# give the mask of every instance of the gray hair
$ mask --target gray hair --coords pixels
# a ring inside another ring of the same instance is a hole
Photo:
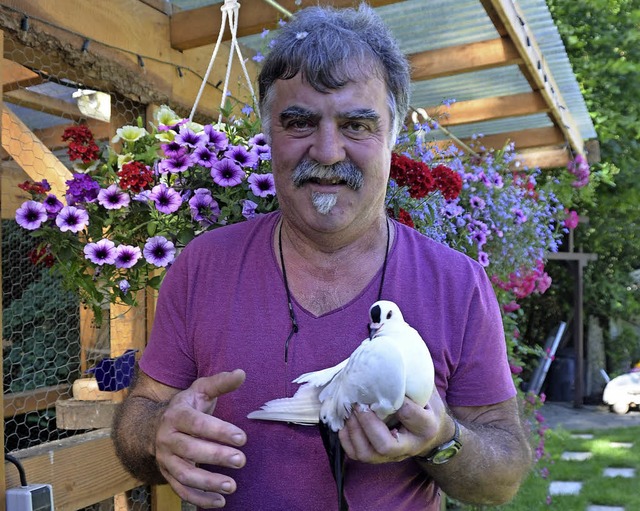
[[[362,3],[358,9],[336,9],[329,7],[311,7],[300,10],[278,33],[274,46],[267,56],[258,78],[259,94],[259,103],[264,133],[270,138],[271,128],[271,106],[273,101],[275,80],[289,80],[300,73],[306,82],[319,92],[329,92],[376,72],[386,85],[391,116],[391,145],[393,145],[403,125],[409,106],[410,73],[408,62],[388,28],[372,8]]]

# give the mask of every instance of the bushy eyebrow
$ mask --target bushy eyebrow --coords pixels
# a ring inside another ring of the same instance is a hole
[[[306,108],[295,105],[288,107],[281,112],[279,116],[280,122],[283,123],[288,120],[293,119],[317,120],[320,115]]]
[[[320,117],[318,113],[303,107],[294,105],[284,109],[279,116],[281,124],[290,119],[304,119],[312,121],[318,121]],[[359,120],[360,121],[372,121],[376,123],[376,126],[380,121],[380,115],[376,110],[367,108],[362,108],[341,112],[338,116],[339,118],[344,120],[351,121]]]

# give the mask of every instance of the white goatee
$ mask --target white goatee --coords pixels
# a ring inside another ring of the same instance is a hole
[[[313,205],[320,214],[325,215],[329,214],[337,202],[338,194],[336,193],[326,193],[312,192],[312,201]]]

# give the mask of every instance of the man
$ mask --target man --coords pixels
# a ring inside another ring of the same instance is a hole
[[[207,233],[192,241],[169,271],[161,289],[153,334],[140,362],[138,378],[114,423],[114,441],[124,465],[138,477],[149,482],[168,482],[182,498],[201,507],[246,510],[335,510],[336,489],[317,428],[247,419],[246,415],[271,399],[293,395],[298,387],[290,382],[300,374],[333,365],[348,357],[366,336],[369,305],[381,298],[397,302],[407,322],[416,328],[428,344],[434,360],[437,390],[424,409],[407,399],[397,415],[401,423],[393,432],[372,413],[356,410],[339,436],[347,456],[345,496],[351,510],[439,510],[439,488],[457,499],[480,504],[498,504],[511,499],[528,469],[532,455],[520,422],[497,303],[483,269],[473,261],[386,217],[384,203],[392,147],[408,109],[409,72],[407,63],[386,28],[370,8],[362,6],[358,10],[304,9],[282,29],[259,77],[262,124],[271,144],[273,169],[281,211]]]

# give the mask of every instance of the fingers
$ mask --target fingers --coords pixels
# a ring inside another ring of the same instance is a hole
[[[398,461],[423,453],[430,450],[438,437],[446,411],[441,399],[435,398],[426,410],[407,398],[396,414],[399,424],[391,429],[372,412],[356,408],[344,427],[340,432],[339,437],[345,451],[350,458],[369,463],[380,463]]]
[[[242,468],[246,463],[246,458],[243,452],[238,449],[248,441],[245,432],[237,426],[213,416],[217,398],[235,390],[245,381],[245,371],[237,370],[232,372],[222,373],[196,380],[191,387],[175,395],[160,418],[156,435],[155,454],[158,465],[165,478],[181,498],[203,508],[219,508],[225,505],[224,495],[232,493],[236,490],[236,482],[226,475],[214,473],[197,467],[201,464],[232,468]]]
[[[226,503],[224,496],[235,492],[237,488],[234,480],[226,475],[209,472],[177,457],[172,472],[162,471],[167,481],[181,499],[206,509],[223,507]]]
[[[231,392],[240,387],[245,380],[246,376],[245,372],[239,368],[231,372],[223,372],[207,377],[203,377],[196,380],[190,388],[194,391],[206,401],[213,401],[218,397]]]
[[[403,427],[399,430],[390,430],[373,412],[356,410],[345,424],[344,428],[339,432],[339,437],[346,454],[352,459],[370,463],[382,463],[394,461],[399,461],[408,457],[406,453],[406,442],[403,436]]]

